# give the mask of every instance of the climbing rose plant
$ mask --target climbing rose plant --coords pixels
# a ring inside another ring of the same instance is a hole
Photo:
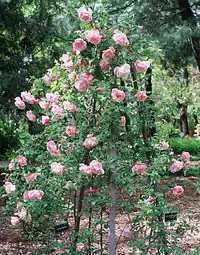
[[[83,7],[78,10],[81,29],[75,33],[69,49],[41,79],[35,81],[30,92],[22,92],[20,97],[16,97],[15,104],[18,109],[23,111],[30,124],[40,126],[40,131],[34,135],[30,135],[25,128],[22,135],[20,150],[16,152],[16,158],[11,161],[9,165],[10,174],[5,183],[5,190],[9,197],[8,206],[11,212],[11,225],[16,226],[21,226],[37,240],[44,240],[50,246],[63,248],[66,254],[116,254],[118,242],[115,241],[123,237],[127,238],[130,247],[145,254],[152,250],[162,254],[169,254],[176,250],[176,241],[170,243],[163,217],[167,209],[166,197],[177,200],[185,190],[182,186],[171,184],[160,189],[159,184],[163,175],[180,171],[189,157],[188,152],[183,152],[182,159],[174,159],[167,142],[149,138],[144,135],[148,128],[147,123],[151,126],[150,108],[148,91],[145,91],[145,73],[151,64],[147,56],[138,54],[147,43],[147,36],[139,26],[130,31],[116,27],[116,23],[112,25],[103,12],[101,18],[97,15],[94,21],[92,10]],[[123,214],[128,216],[119,237],[115,231],[115,218]],[[69,224],[69,228],[63,234],[58,242],[55,237],[54,228],[64,221]],[[138,33],[141,37],[137,44],[132,39],[132,33]],[[135,86],[135,75],[138,79],[138,87]]]

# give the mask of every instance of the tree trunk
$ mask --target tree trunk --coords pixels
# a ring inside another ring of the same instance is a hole
[[[187,105],[183,104],[180,104],[181,112],[180,120],[181,124],[181,128],[184,135],[184,136],[189,135],[189,131],[188,120],[187,109]]]

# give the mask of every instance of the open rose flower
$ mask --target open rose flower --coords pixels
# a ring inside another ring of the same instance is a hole
[[[63,174],[64,173],[66,169],[65,166],[61,165],[60,163],[54,162],[51,164],[51,171],[59,175],[59,174]]]
[[[16,226],[20,224],[20,218],[19,217],[11,216],[11,225]]]
[[[20,155],[17,160],[19,165],[22,166],[26,166],[27,164],[27,158],[22,155]]]
[[[160,151],[167,150],[169,147],[169,143],[167,142],[162,142],[158,145],[160,146],[158,147]]]
[[[61,95],[57,92],[53,93],[46,93],[46,97],[47,101],[51,102],[52,103],[57,103],[60,96]]]
[[[126,124],[126,117],[124,116],[123,115],[119,121],[119,125],[121,126],[125,126]]]
[[[137,71],[140,72],[146,72],[150,66],[150,62],[148,61],[136,61],[134,65]]]
[[[82,51],[86,49],[87,45],[87,44],[83,39],[79,38],[75,40],[72,45],[74,50],[78,51]]]
[[[89,30],[85,32],[85,36],[87,41],[91,43],[96,45],[100,43],[101,41],[102,36],[99,34],[99,30],[98,30],[95,28],[91,29],[93,30]]]
[[[40,173],[29,173],[25,175],[25,179],[28,184],[30,184],[34,183],[34,182],[36,179],[38,175],[39,177]]]
[[[80,20],[84,22],[91,22],[92,20],[92,10],[90,8],[88,9],[82,7],[78,9],[78,15]]]
[[[23,110],[24,110],[26,106],[25,105],[25,104],[21,99],[20,97],[16,97],[15,100],[15,104],[18,109]]]
[[[186,162],[187,161],[189,161],[190,157],[190,153],[188,152],[182,152],[181,156],[182,160]]]
[[[88,72],[83,72],[82,74],[81,72],[80,78],[83,79],[90,81],[89,82],[93,80],[95,78]]]
[[[96,136],[95,138],[91,133],[90,136],[89,134],[83,143],[83,146],[88,149],[90,149],[96,146],[97,144]]]
[[[11,194],[15,192],[16,188],[15,185],[14,185],[10,182],[5,182],[5,184],[3,185],[7,194]]]
[[[53,114],[58,116],[60,119],[62,117],[64,113],[64,109],[60,106],[56,104],[53,104],[51,110]]]
[[[85,249],[85,247],[84,243],[78,243],[76,246],[76,250],[81,252],[82,251],[86,250]]]
[[[8,166],[8,170],[11,171],[15,169],[15,164],[14,160],[11,160]]]
[[[27,110],[26,115],[29,121],[34,122],[35,122],[37,118],[36,117],[31,110],[29,111],[28,112]]]
[[[91,176],[93,172],[92,173],[92,168],[91,167],[84,164],[80,164],[79,169],[79,171],[85,173],[89,176]]]
[[[118,30],[115,30],[114,32],[113,39],[116,43],[117,44],[123,46],[128,46],[129,44],[129,40],[127,38],[126,34],[125,34],[122,32]]]
[[[63,105],[64,109],[68,111],[73,113],[76,112],[77,108],[78,107],[74,104],[68,103],[70,102],[63,102]]]
[[[147,173],[145,172],[147,168],[147,165],[145,163],[137,162],[135,166],[133,166],[132,171],[133,172],[135,172],[143,176]]]
[[[23,193],[23,197],[24,201],[35,200],[41,200],[44,194],[44,192],[40,190],[32,190],[28,191],[30,190],[25,190],[24,195]]]
[[[24,102],[27,102],[31,104],[35,104],[37,101],[33,95],[29,92],[25,92],[27,91],[21,93],[21,97]]]
[[[76,127],[74,126],[67,126],[65,131],[68,136],[75,136],[76,134]]]
[[[61,155],[60,154],[58,149],[54,141],[52,140],[48,142],[47,145],[47,149],[50,154],[57,157]]]
[[[105,71],[108,65],[108,61],[104,59],[103,58],[100,62],[100,69],[102,72],[106,72]]]
[[[104,170],[101,163],[97,160],[92,160],[94,161],[90,162],[89,166],[91,167],[93,173],[97,175],[103,175],[104,174]]]
[[[44,116],[43,114],[42,119],[42,123],[43,125],[47,125],[50,121],[50,118],[48,116]]]
[[[184,191],[183,187],[181,186],[175,186],[175,187],[171,189],[172,195],[173,193],[174,198],[178,198]]]
[[[52,104],[48,101],[47,100],[46,98],[41,98],[39,102],[40,107],[45,110],[49,110],[51,108]]]
[[[119,78],[123,78],[129,74],[130,72],[130,65],[128,64],[123,64],[125,65],[115,67],[114,72],[115,75]]]
[[[182,168],[183,170],[184,165],[183,162],[179,161],[175,161],[174,164],[173,162],[170,168],[170,171],[173,173],[180,171]]]
[[[102,59],[107,60],[108,60],[113,57],[115,56],[115,48],[113,47],[109,47],[108,49],[103,51],[102,55]]]
[[[138,102],[144,102],[147,98],[147,97],[146,93],[142,91],[138,91],[135,96]]]
[[[111,94],[113,101],[120,102],[122,102],[123,101],[125,97],[125,93],[122,91],[118,89],[112,89],[112,93]]]
[[[69,73],[68,77],[71,82],[75,81],[76,77],[76,72],[74,71],[70,73]]]
[[[89,81],[85,79],[82,79],[78,81],[75,83],[75,88],[80,92],[81,92],[85,91],[89,89]]]

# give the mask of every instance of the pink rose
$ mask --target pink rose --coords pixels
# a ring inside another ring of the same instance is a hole
[[[71,60],[68,54],[63,54],[61,58],[59,60],[63,62],[69,62]]]
[[[15,165],[14,160],[11,160],[8,166],[9,171],[11,171],[15,169]]]
[[[51,110],[53,114],[59,116],[57,117],[62,117],[64,113],[64,109],[58,105],[54,104],[53,105],[51,109]]]
[[[88,10],[85,8],[82,7],[78,9],[78,15],[80,20],[84,22],[91,22],[92,20],[92,10],[89,8]]]
[[[93,80],[94,77],[88,72],[83,72],[82,74],[81,72],[80,78],[86,80],[90,81]]]
[[[3,185],[7,194],[11,194],[15,192],[16,188],[15,185],[14,185],[10,182],[5,182],[5,184]]]
[[[86,91],[89,87],[89,81],[85,79],[82,79],[78,81],[75,83],[75,88],[80,92]]]
[[[67,126],[65,131],[68,136],[75,136],[76,134],[76,127],[74,126]]]
[[[108,65],[108,61],[104,59],[103,58],[100,62],[100,68],[103,73],[106,69]]]
[[[99,92],[102,92],[103,90],[103,88],[102,87],[98,87],[96,90]]]
[[[183,170],[184,165],[183,162],[179,161],[176,161],[171,165],[170,170],[173,174],[174,173],[180,171],[182,168]]]
[[[90,149],[96,146],[97,144],[96,136],[95,138],[91,133],[90,136],[89,134],[83,143],[83,146],[88,149]]]
[[[134,65],[137,71],[140,72],[146,72],[147,70],[150,66],[150,62],[148,61],[136,61]]]
[[[97,175],[103,175],[104,174],[104,170],[101,163],[97,160],[92,160],[94,161],[90,162],[89,167],[91,167],[93,173]]]
[[[20,155],[17,160],[19,165],[22,166],[26,166],[27,165],[27,161],[26,157],[25,157],[22,155]]]
[[[25,104],[21,99],[20,97],[16,97],[15,100],[15,104],[18,109],[23,110],[24,110],[26,106],[25,105]]]
[[[81,252],[82,251],[86,250],[85,249],[85,247],[84,243],[78,243],[76,246],[76,250]]]
[[[167,150],[169,147],[169,143],[167,142],[161,142],[159,145],[159,150],[164,151],[162,150]]]
[[[100,43],[101,41],[102,36],[100,35],[98,30],[95,28],[91,29],[93,30],[89,30],[85,32],[85,36],[87,41],[91,43],[96,45]]]
[[[126,34],[125,34],[122,32],[118,30],[115,30],[114,32],[113,39],[116,43],[117,44],[123,46],[128,46],[129,44],[129,40],[127,38]]]
[[[11,216],[11,225],[16,226],[20,224],[20,219],[17,217]]]
[[[68,77],[71,82],[75,81],[76,77],[76,72],[74,71],[72,72],[68,75]]]
[[[27,91],[21,93],[21,97],[24,102],[27,102],[31,104],[35,104],[37,101],[33,95],[29,92],[25,92]]]
[[[23,195],[23,197],[24,201],[35,200],[41,200],[44,194],[44,192],[40,190],[26,190]]]
[[[125,93],[123,91],[116,89],[112,89],[112,93],[111,94],[113,101],[120,102],[122,102],[123,101],[125,97]]]
[[[80,164],[79,169],[80,172],[87,173],[88,176],[91,176],[92,174],[92,168],[91,167],[84,164]]]
[[[64,63],[64,66],[68,72],[72,73],[74,69],[74,66],[72,61],[71,61]]]
[[[30,184],[34,183],[35,179],[36,181],[37,176],[41,175],[39,174],[41,173],[29,173],[25,175],[26,182]]]
[[[113,57],[115,56],[115,48],[113,47],[109,47],[108,49],[103,51],[102,55],[102,59],[108,60]]]
[[[143,30],[143,26],[138,25],[138,28],[141,32]]]
[[[50,154],[57,157],[60,156],[59,150],[58,150],[56,145],[54,141],[52,140],[48,142],[47,145],[47,149]]]
[[[28,212],[27,211],[25,207],[24,207],[20,210],[22,211],[18,211],[18,216],[21,220],[29,222],[31,222],[31,215],[26,213]]]
[[[54,162],[51,164],[51,171],[59,175],[59,174],[63,174],[64,173],[66,169],[65,166],[61,165],[60,163]]]
[[[190,153],[188,152],[182,152],[181,156],[182,160],[186,162],[187,161],[189,161],[190,157]]]
[[[175,187],[171,189],[172,195],[173,193],[174,198],[178,198],[184,191],[183,187],[181,186],[175,186]]]
[[[36,117],[31,110],[29,111],[28,112],[27,110],[26,115],[29,121],[34,122],[35,122],[37,118]]]
[[[68,240],[69,236],[68,232],[65,232],[63,236],[66,240],[67,238]]]
[[[119,125],[121,126],[125,126],[126,124],[126,117],[124,116],[123,115],[119,121]]]
[[[56,93],[46,93],[46,97],[47,101],[52,102],[50,103],[54,103],[58,102],[58,99],[60,96],[58,92],[54,92]]]
[[[147,98],[147,97],[146,93],[142,91],[138,91],[135,96],[138,102],[144,102]]]
[[[48,99],[42,98],[41,99],[39,102],[40,107],[45,110],[49,110],[51,108],[52,104],[51,103],[46,100]]]
[[[170,152],[169,155],[170,156],[174,156],[174,152]]]
[[[120,66],[115,67],[114,72],[115,75],[119,78],[123,78],[129,74],[130,72],[130,66],[129,64],[125,64],[123,65],[119,67]]]
[[[133,166],[132,171],[133,172],[135,172],[143,176],[147,173],[145,172],[147,168],[147,165],[145,163],[137,162],[135,166]]]
[[[63,102],[64,109],[68,111],[73,113],[76,112],[77,108],[78,107],[74,104],[72,104],[68,102]]]
[[[151,202],[149,203],[153,202],[154,198],[153,200],[153,197],[150,196],[147,200],[147,202]]]
[[[79,38],[75,40],[72,45],[74,50],[81,51],[85,50],[87,46],[87,44],[83,39]]]
[[[50,121],[50,118],[48,116],[44,116],[43,114],[42,119],[42,123],[43,125],[47,125]]]

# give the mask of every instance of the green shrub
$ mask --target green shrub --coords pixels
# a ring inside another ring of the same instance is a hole
[[[184,151],[188,151],[192,156],[195,156],[200,158],[200,140],[193,138],[186,137],[184,138],[170,138],[169,140],[170,146],[176,155],[180,154]]]
[[[186,177],[193,176],[200,177],[200,167],[190,167],[192,168],[188,168],[184,169],[184,176]]]

